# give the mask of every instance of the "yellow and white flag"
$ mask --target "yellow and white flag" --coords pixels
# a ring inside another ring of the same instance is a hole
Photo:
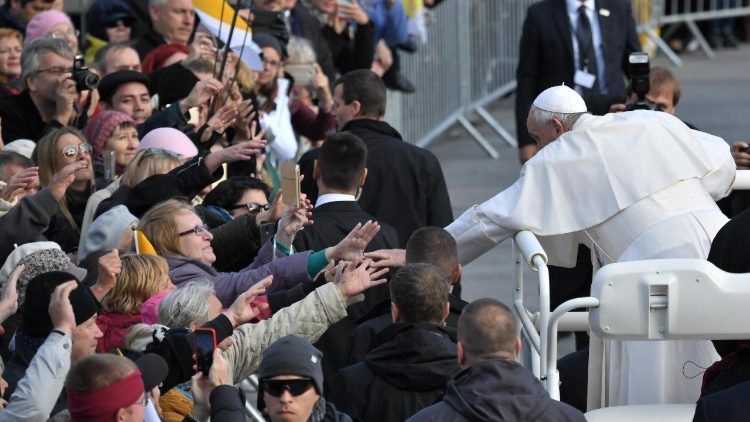
[[[252,42],[252,33],[251,29],[245,20],[238,16],[231,40],[229,40],[229,35],[232,24],[234,10],[225,0],[193,0],[193,6],[202,24],[215,36],[231,48],[247,66],[254,70],[262,70],[262,62],[260,56],[261,50],[256,44]],[[245,45],[243,50],[243,41]]]

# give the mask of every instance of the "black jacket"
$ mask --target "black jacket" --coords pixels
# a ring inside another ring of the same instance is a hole
[[[24,90],[23,92],[17,95],[3,97],[0,103],[0,118],[2,118],[2,139],[7,143],[20,139],[29,139],[36,142],[47,133],[52,130],[63,127],[61,123],[54,120],[48,122],[44,122],[28,91]]]
[[[368,354],[364,362],[345,368],[337,375],[330,399],[342,411],[350,415],[354,420],[371,421],[402,421],[440,398],[448,381],[459,371],[456,352],[456,345],[448,329],[430,324],[394,324],[378,336],[379,345]]]
[[[69,188],[66,193],[65,198],[66,204],[76,226],[72,225],[61,211],[56,212],[51,218],[49,226],[43,235],[47,240],[58,243],[64,252],[69,253],[77,251],[80,238],[80,231],[87,202],[91,195],[91,191],[88,187],[84,192],[78,192]]]
[[[747,399],[750,395],[750,381],[746,381],[724,390],[700,398],[697,404],[693,420],[693,422],[742,422],[750,419],[750,403]]]
[[[355,201],[339,201],[327,203],[313,210],[311,218],[315,223],[297,234],[293,243],[295,249],[299,251],[312,250],[318,250],[335,245],[343,239],[359,223],[376,219],[360,209]],[[347,359],[347,342],[359,318],[371,311],[374,306],[387,299],[389,290],[385,284],[370,289],[366,292],[364,301],[348,307],[346,318],[330,326],[314,345],[323,352],[324,391],[329,391],[334,378],[338,371],[346,365]],[[374,251],[380,249],[389,249],[398,247],[398,236],[394,228],[385,223],[381,222],[381,230],[370,243],[365,251]]]
[[[245,421],[245,397],[242,390],[230,385],[219,385],[212,390],[209,398],[211,413],[211,420],[215,422],[224,422]]]
[[[305,38],[310,42],[316,54],[316,59],[321,68],[330,81],[334,81],[336,76],[336,71],[333,61],[330,48],[326,40],[323,36],[318,19],[311,14],[305,5],[298,1],[294,8],[291,9],[289,16],[289,23],[292,35]]]
[[[563,83],[573,88],[575,70],[573,54],[573,45],[569,18],[566,7],[566,2],[561,0],[545,0],[529,5],[520,41],[515,110],[516,124],[519,146],[531,144],[535,142],[527,131],[526,122],[531,105],[537,95],[547,88]],[[617,102],[624,102],[626,95],[625,75],[627,71],[629,53],[641,50],[629,0],[595,0],[596,15],[599,21],[604,55],[605,81],[608,88],[608,97],[617,98]],[[601,98],[587,100],[591,112],[598,103],[608,112],[609,104]]]
[[[351,132],[363,140],[368,150],[367,164],[368,174],[359,202],[360,207],[370,214],[392,225],[399,234],[400,247],[404,248],[411,234],[420,227],[429,226],[445,227],[453,221],[451,204],[441,166],[437,158],[430,151],[403,141],[401,135],[386,122],[367,119],[356,119],[347,123],[341,130]]]
[[[165,39],[159,34],[152,29],[154,28],[149,28],[148,32],[142,35],[133,46],[133,47],[137,52],[141,60],[143,60],[147,54],[157,47],[166,43]]]
[[[528,371],[515,362],[496,358],[482,361],[464,370],[449,382],[442,400],[411,417],[408,421],[447,421],[462,422],[466,421],[545,422],[586,422],[581,412],[564,403],[551,399],[541,383]]]
[[[191,199],[204,188],[220,179],[223,175],[223,168],[219,167],[213,174],[209,174],[201,156],[197,156],[166,174],[152,175],[134,187],[121,186],[108,198],[102,201],[96,210],[95,218],[106,212],[117,205],[125,205],[133,215],[139,218],[154,205],[172,198],[181,197]]]
[[[359,321],[365,321],[355,327],[352,333],[347,350],[348,359],[346,364],[351,365],[363,361],[368,352],[377,344],[377,338],[378,334],[394,323],[390,312],[385,312],[373,317],[370,315],[364,317]],[[450,311],[445,325],[452,330],[456,331],[458,327],[458,319],[463,309],[468,303],[452,295],[449,296]],[[390,309],[390,298],[377,309]]]

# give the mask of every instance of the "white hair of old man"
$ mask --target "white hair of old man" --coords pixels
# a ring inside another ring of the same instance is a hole
[[[553,112],[541,109],[533,105],[532,104],[529,115],[537,124],[543,125],[551,122],[556,117],[562,124],[565,131],[570,130],[575,123],[584,112],[574,113],[565,113]]]

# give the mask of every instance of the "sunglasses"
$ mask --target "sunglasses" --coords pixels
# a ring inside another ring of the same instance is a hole
[[[77,145],[69,145],[62,149],[62,154],[67,158],[73,158],[77,157],[80,152],[86,155],[90,155],[94,149],[90,144],[84,143]]]
[[[191,234],[201,235],[203,232],[207,232],[209,230],[209,226],[205,224],[201,225],[197,225],[190,229],[185,231],[181,232],[178,233],[179,237],[185,236]]]
[[[313,380],[308,378],[302,378],[304,379],[282,380],[265,380],[261,382],[261,384],[263,391],[274,397],[280,397],[286,389],[293,396],[298,396],[303,394],[315,385],[314,384]]]
[[[108,28],[116,28],[121,25],[128,28],[132,27],[133,23],[131,20],[119,19],[118,20],[107,23],[106,26]]]
[[[248,203],[244,204],[239,204],[231,208],[231,210],[241,209],[242,208],[246,208],[249,213],[254,213],[269,210],[272,206],[269,204]]]

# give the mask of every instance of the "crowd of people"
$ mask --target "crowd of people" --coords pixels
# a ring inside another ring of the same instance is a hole
[[[732,152],[721,139],[696,131],[673,116],[680,96],[679,83],[667,69],[653,68],[647,100],[656,111],[619,112],[631,108],[620,60],[638,48],[628,7],[613,0],[603,22],[585,5],[568,11],[576,53],[537,61],[542,53],[552,56],[561,37],[542,31],[564,9],[547,0],[530,8],[524,31],[517,98],[524,170],[514,186],[455,218],[440,163],[432,153],[410,143],[384,119],[388,88],[411,92],[414,86],[399,71],[399,52],[415,52],[424,33],[423,8],[438,6],[438,0],[267,0],[227,2],[251,27],[263,67],[255,70],[199,20],[190,0],[96,0],[82,16],[67,16],[62,0],[7,0],[0,8],[0,349],[2,364],[0,420],[48,421],[243,421],[248,402],[270,421],[491,420],[584,421],[580,397],[565,395],[571,379],[562,375],[564,402],[553,401],[533,374],[519,365],[520,342],[515,316],[503,303],[485,298],[469,303],[461,299],[461,267],[522,229],[542,237],[565,236],[572,250],[591,251],[596,264],[663,257],[707,257],[722,268],[733,269],[720,252],[707,253],[715,236],[725,248],[735,242],[715,201],[728,195],[736,167],[750,163],[745,144],[736,143]],[[734,368],[742,365],[746,342],[645,345],[622,341],[607,348],[621,359],[611,367],[615,403],[694,402],[700,394],[719,393],[745,380]],[[719,357],[724,357],[700,382],[671,379],[674,368],[652,368],[645,363],[692,360],[708,366]],[[258,379],[257,398],[236,386],[254,373]],[[297,161],[299,193],[281,167]],[[618,48],[605,55],[595,47],[603,42]],[[586,374],[575,361],[560,370]],[[648,181],[628,177],[659,169]],[[645,375],[657,374],[662,383],[645,382]],[[741,198],[724,204],[739,211]],[[717,405],[706,399],[700,412]]]

